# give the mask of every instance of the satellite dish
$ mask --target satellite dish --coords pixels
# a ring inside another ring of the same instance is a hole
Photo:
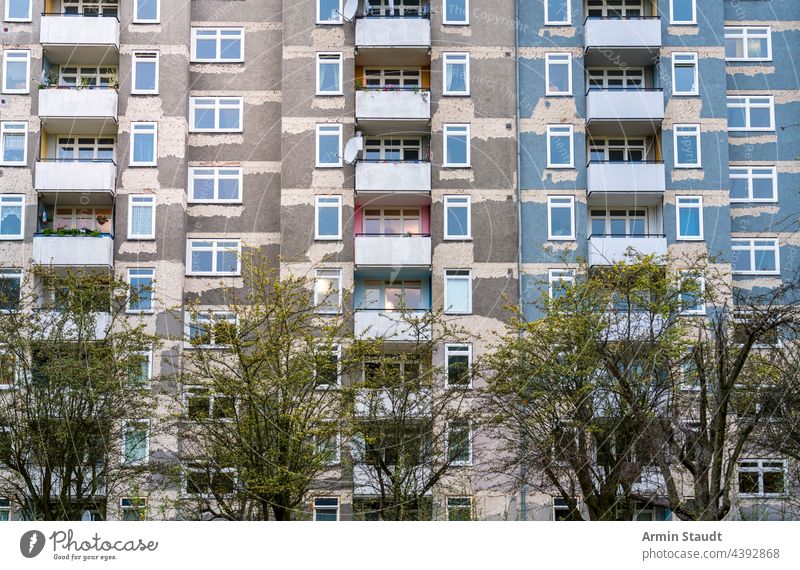
[[[358,0],[347,0],[343,8],[342,14],[343,18],[349,21],[353,19],[357,10],[358,6]]]
[[[363,149],[363,137],[357,136],[350,139],[345,146],[343,156],[344,161],[352,165],[358,157],[359,152]]]

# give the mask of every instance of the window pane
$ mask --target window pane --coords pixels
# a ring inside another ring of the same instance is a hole
[[[447,137],[447,153],[446,162],[449,164],[467,164],[467,139],[466,135],[455,135],[449,134]]]
[[[547,0],[547,12],[548,20],[552,22],[564,22],[568,21],[569,16],[567,8],[568,0]]]
[[[769,128],[771,125],[771,113],[769,108],[759,107],[752,107],[750,110],[750,128]]]
[[[219,128],[224,129],[236,129],[240,128],[240,110],[237,108],[233,109],[229,108],[222,108],[219,113],[220,123]]]
[[[319,15],[320,21],[339,21],[340,17],[339,12],[339,0],[318,0],[319,4]]]
[[[136,20],[156,20],[157,16],[158,0],[137,0],[136,5]]]
[[[449,22],[466,22],[468,18],[468,14],[466,10],[466,0],[445,0],[446,8],[445,20]]]
[[[213,255],[211,251],[192,251],[191,260],[192,258],[191,265],[193,272],[211,272],[213,269]]]
[[[755,250],[755,271],[773,271],[777,268],[775,252],[774,250]]]
[[[32,0],[7,0],[8,17],[12,19],[28,19],[30,16],[30,9],[29,5]]]
[[[3,136],[3,162],[21,162],[25,160],[25,135],[21,133],[20,134],[14,133],[5,133]]]
[[[339,141],[340,139],[338,134],[334,135],[321,134],[319,137],[319,164],[339,164]]]
[[[146,91],[154,91],[156,87],[156,64],[155,59],[152,60],[136,62],[136,83],[134,87],[135,90]]]
[[[446,283],[447,289],[447,305],[446,310],[454,312],[469,312],[470,309],[469,304],[470,282],[468,279],[448,278]]]
[[[134,162],[148,163],[154,161],[154,134],[144,133],[134,133],[134,153],[133,158]]]
[[[551,135],[550,140],[549,153],[550,151],[550,164],[557,165],[569,165],[571,162],[570,136]]]
[[[696,88],[695,81],[695,67],[687,65],[676,65],[674,70],[675,78],[675,93],[687,93],[694,92]]]
[[[448,92],[467,92],[466,77],[466,63],[454,63],[448,62],[446,66],[445,91]]]
[[[320,92],[333,92],[337,93],[341,91],[341,87],[339,81],[339,77],[340,63],[338,59],[334,62],[321,60],[319,66],[319,70]]]
[[[338,237],[339,233],[339,206],[321,206],[318,207],[318,231],[320,236]]]
[[[548,77],[549,81],[548,89],[550,92],[565,93],[569,91],[569,65],[565,63],[549,63]]]
[[[28,67],[27,60],[20,58],[12,58],[7,54],[5,57],[5,87],[9,90],[25,90],[27,81],[27,71]]]
[[[672,22],[693,22],[693,5],[696,0],[672,0]]]
[[[732,267],[733,271],[750,271],[751,267],[750,265],[751,261],[750,254],[750,250],[744,249],[746,250],[734,250],[732,254]]]
[[[448,384],[453,385],[465,385],[469,383],[468,371],[469,367],[469,359],[467,354],[462,355],[458,354],[454,355],[452,354],[448,356]]]
[[[731,178],[730,183],[730,199],[747,199],[749,190],[748,189],[748,180],[743,178]]]
[[[680,206],[680,235],[683,237],[700,237],[700,209],[696,207]]]
[[[568,237],[572,236],[572,210],[570,206],[565,207],[559,205],[551,204],[550,219],[550,225],[551,235],[554,237]]]
[[[753,189],[753,199],[770,199],[774,198],[773,187],[773,183],[772,179],[759,178],[755,178],[752,183]]]
[[[447,210],[447,220],[448,236],[468,236],[468,208],[464,206],[448,205]]]
[[[697,142],[697,138],[694,136],[679,135],[677,139],[677,164],[686,165],[693,165],[698,163]]]
[[[237,60],[242,59],[241,48],[241,40],[237,38],[235,39],[227,39],[223,37],[220,41],[221,49],[220,59]]]
[[[758,494],[759,492],[758,473],[752,472],[739,472],[739,492],[747,494]]]
[[[784,483],[784,475],[782,470],[779,472],[770,471],[763,474],[763,492],[766,494],[777,494],[785,492]]]
[[[22,205],[11,205],[7,204],[0,204],[0,235],[5,236],[17,236],[22,234]]]
[[[199,59],[216,59],[216,40],[212,39],[202,39],[198,38],[196,42],[196,57]]]
[[[728,107],[727,111],[728,119],[728,128],[745,128],[746,124],[746,109],[742,107]]]

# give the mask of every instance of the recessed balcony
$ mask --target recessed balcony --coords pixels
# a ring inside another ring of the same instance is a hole
[[[355,237],[355,266],[377,266],[388,267],[411,266],[422,266],[427,267],[431,265],[431,237],[427,235],[410,235],[360,234]]]
[[[60,235],[54,233],[49,235],[39,234],[33,235],[33,260],[35,264],[59,267],[87,267],[112,268],[114,257],[114,243],[113,238],[110,234],[92,235]]]
[[[645,234],[643,235],[606,235],[589,237],[589,266],[606,266],[629,260],[631,254],[665,256],[667,252],[667,240],[664,234]]]
[[[604,135],[611,136],[620,134],[631,135],[654,135],[660,129],[664,116],[664,98],[662,89],[612,89],[592,88],[587,92],[586,115],[589,130],[592,135]]]
[[[356,91],[356,119],[361,129],[367,134],[402,132],[419,132],[427,129],[431,117],[430,104],[430,91],[422,89],[361,89]]]
[[[55,86],[39,90],[39,115],[48,132],[67,133],[74,135],[90,134],[97,135],[108,135],[117,133],[118,103],[118,94],[116,89],[107,87],[77,87]]]
[[[630,66],[643,66],[652,65],[657,57],[662,43],[661,24],[660,17],[649,17],[610,18],[592,17],[586,18],[584,30],[584,43],[585,51],[584,64],[588,66],[618,66],[622,64]]]
[[[665,169],[663,161],[591,161],[587,167],[587,184],[589,193],[621,194],[625,195],[634,194],[645,194],[662,195],[665,190]]]
[[[430,340],[431,334],[429,323],[425,320],[430,310],[409,310],[404,313],[396,310],[376,309],[360,309],[355,312],[354,321],[354,330],[356,338],[367,339],[382,339],[389,342],[400,342],[425,341]]]
[[[39,159],[35,166],[35,189],[41,194],[64,195],[68,198],[74,194],[87,195],[80,203],[85,203],[86,199],[97,203],[106,202],[114,195],[116,184],[117,166],[112,160]],[[105,198],[99,197],[94,201],[91,195],[95,193],[105,195]]]
[[[376,192],[383,193],[394,192],[431,193],[431,163],[427,161],[398,161],[376,160],[360,160],[356,163],[355,176],[355,192]]]
[[[120,23],[116,16],[85,16],[77,14],[46,14],[41,17],[40,41],[46,53],[47,59],[50,63],[63,63],[74,62],[104,65],[117,62],[119,58]]]

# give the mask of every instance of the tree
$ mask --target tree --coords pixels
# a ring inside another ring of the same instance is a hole
[[[80,520],[86,510],[104,519],[107,496],[131,495],[130,490],[141,487],[141,477],[148,468],[147,438],[153,436],[154,426],[149,424],[155,401],[147,378],[142,377],[143,366],[149,365],[144,352],[155,348],[159,341],[124,312],[126,300],[139,293],[130,291],[126,283],[116,280],[110,274],[36,268],[20,294],[2,301],[13,309],[0,318],[0,375],[7,387],[0,392],[0,495],[11,498],[26,518],[33,520]]]

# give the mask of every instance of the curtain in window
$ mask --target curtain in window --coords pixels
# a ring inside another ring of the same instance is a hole
[[[152,162],[154,157],[153,140],[153,136],[150,134],[136,134],[134,137],[134,162]]]
[[[19,162],[24,158],[25,148],[24,149],[25,136],[21,134],[10,134],[6,133],[3,139],[3,158],[7,161]]]
[[[153,235],[152,218],[152,206],[148,205],[146,206],[133,206],[131,214],[132,218],[131,225],[133,235]]]
[[[25,89],[26,79],[27,64],[19,61],[7,63],[6,70],[6,79],[8,88],[13,89]]]
[[[22,231],[22,206],[10,206],[4,205],[0,210],[0,235],[20,235]]]
[[[452,92],[466,92],[465,71],[465,65],[461,64],[448,64],[447,66],[446,73],[447,91]]]
[[[340,91],[340,87],[338,83],[339,75],[339,64],[324,63],[320,65],[320,90],[325,91],[336,92]]]

